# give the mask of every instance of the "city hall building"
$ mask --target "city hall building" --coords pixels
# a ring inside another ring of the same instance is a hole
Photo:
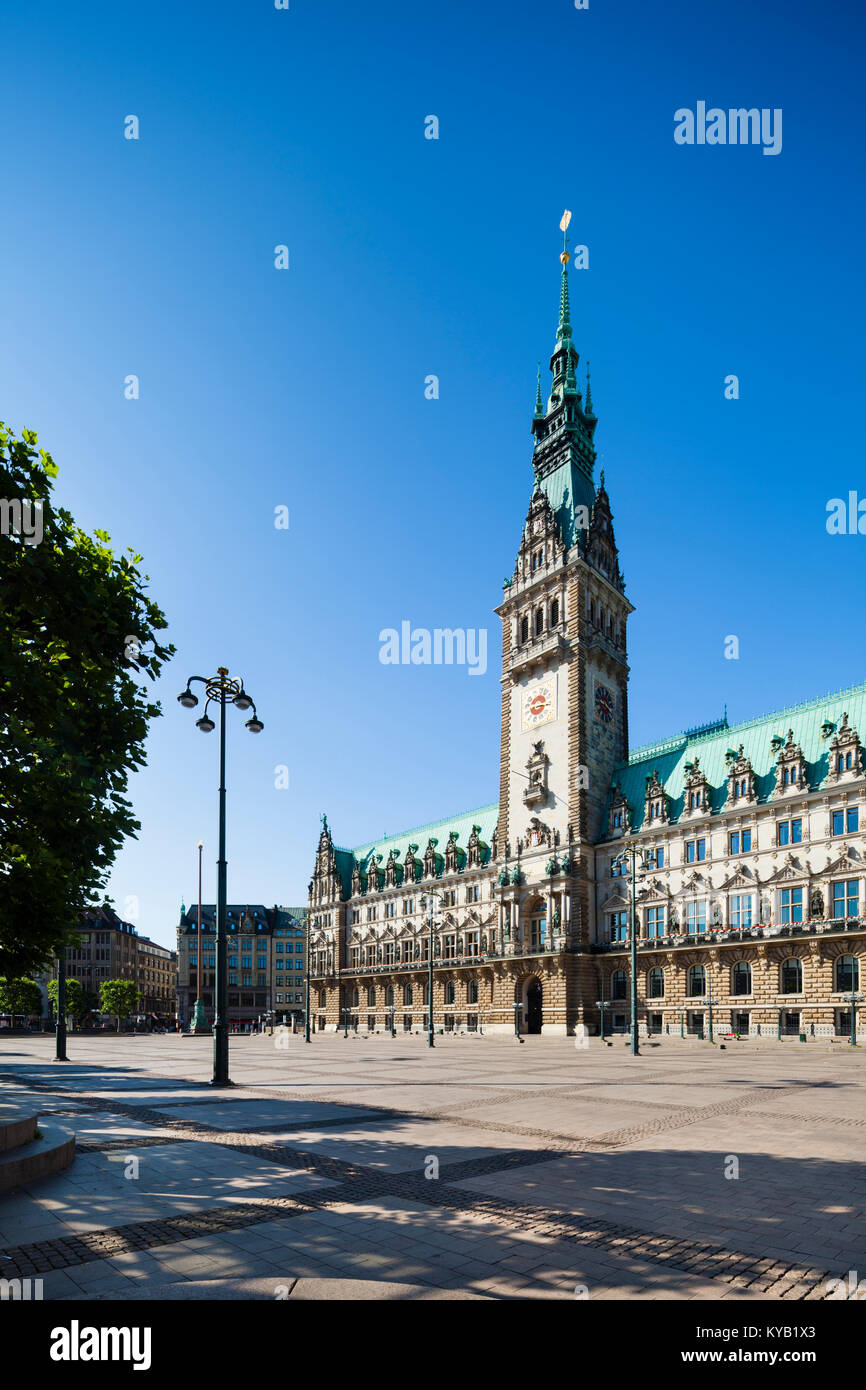
[[[514,565],[502,598],[501,750],[498,798],[488,805],[352,849],[338,847],[324,819],[309,890],[311,1009],[316,1028],[421,1030],[428,1020],[429,900],[435,905],[433,1012],[437,1029],[563,1034],[625,1031],[630,1025],[630,921],[636,916],[638,1017],[641,1034],[700,1035],[709,1026],[753,1037],[846,1038],[866,940],[862,731],[866,728],[866,684],[733,726],[723,719],[631,751],[628,734],[627,600],[604,475],[594,482],[596,423],[588,375],[582,392],[569,315],[568,256],[564,251],[557,337],[550,363],[552,382],[546,405],[539,390],[532,424],[534,485]],[[632,843],[637,847],[634,904],[630,866],[620,856]]]

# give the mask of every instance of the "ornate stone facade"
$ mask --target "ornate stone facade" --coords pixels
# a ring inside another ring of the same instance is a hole
[[[642,1033],[701,1033],[710,1027],[758,1036],[845,1036],[866,933],[861,729],[866,725],[866,686],[730,729],[726,718],[629,754],[626,623],[630,614],[604,478],[593,482],[595,419],[587,373],[585,398],[577,384],[578,354],[571,337],[566,254],[547,408],[539,390],[532,424],[534,485],[514,567],[497,611],[503,626],[499,802],[354,850],[337,847],[324,818],[308,897],[313,1023],[319,1028],[419,1030],[426,1026],[432,903],[435,1027],[567,1034],[579,1029],[625,1031],[629,1023],[631,883],[614,861],[627,843],[637,846],[638,1017]]]

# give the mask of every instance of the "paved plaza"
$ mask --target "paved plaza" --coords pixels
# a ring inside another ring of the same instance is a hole
[[[731,1043],[725,1051],[693,1040],[667,1039],[633,1059],[623,1042],[578,1048],[567,1038],[439,1037],[431,1053],[423,1037],[337,1036],[230,1039],[231,1091],[211,1090],[211,1039],[173,1036],[70,1037],[68,1064],[53,1062],[53,1037],[8,1037],[0,1043],[0,1102],[35,1101],[40,1115],[76,1132],[76,1156],[71,1168],[0,1198],[0,1277],[41,1277],[47,1299],[212,1298],[825,1299],[828,1279],[866,1272],[864,1244],[866,1095],[862,1054],[837,1044]]]

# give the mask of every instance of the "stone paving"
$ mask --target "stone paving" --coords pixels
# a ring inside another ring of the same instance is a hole
[[[824,1299],[828,1280],[866,1269],[866,1173],[861,1158],[866,1088],[861,1053],[818,1044],[734,1045],[724,1051],[693,1040],[666,1040],[633,1059],[624,1046],[577,1048],[570,1039],[441,1037],[431,1052],[421,1038],[333,1036],[231,1039],[232,1090],[210,1090],[211,1040],[170,1036],[70,1038],[70,1063],[54,1063],[52,1037],[10,1038],[0,1041],[0,1100],[25,1099],[77,1133],[73,1167],[0,1199],[0,1278],[42,1277],[46,1299],[209,1297],[275,1297],[287,1287],[294,1297],[688,1299]]]

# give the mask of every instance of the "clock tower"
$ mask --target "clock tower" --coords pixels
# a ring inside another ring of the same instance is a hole
[[[597,487],[594,480],[596,422],[587,370],[585,397],[576,383],[579,356],[573,342],[570,317],[567,249],[563,249],[559,319],[555,346],[550,359],[551,387],[546,406],[542,402],[540,373],[532,427],[534,484],[512,578],[505,582],[503,600],[497,611],[503,623],[500,794],[497,853],[511,884],[515,868],[526,893],[565,887],[560,865],[568,864],[567,917],[571,942],[587,941],[588,885],[594,877],[593,846],[607,836],[608,797],[612,771],[628,752],[626,625],[632,607],[625,595],[603,472]]]

